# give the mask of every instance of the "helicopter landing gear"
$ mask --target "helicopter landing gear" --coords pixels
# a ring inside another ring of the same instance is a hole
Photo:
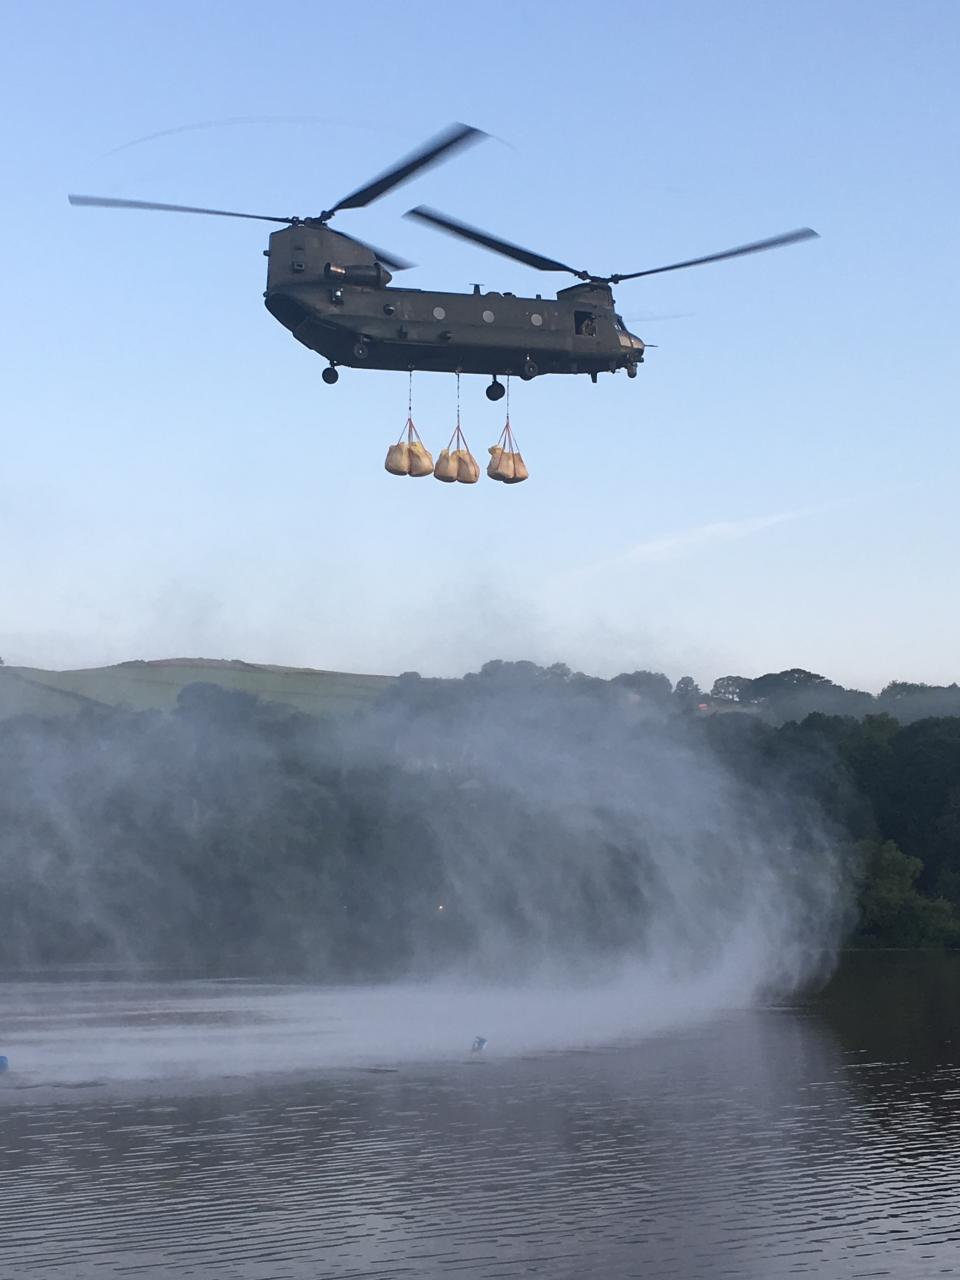
[[[352,349],[354,357],[359,360],[365,360],[369,358],[369,345],[362,339],[355,343]]]
[[[339,372],[332,364],[323,370],[321,375],[324,382],[329,385],[335,384],[339,379]]]
[[[536,362],[531,359],[527,358],[522,365],[520,377],[524,380],[532,380],[539,372],[539,368]]]
[[[495,375],[492,381],[485,391],[486,397],[491,401],[498,401],[503,398],[505,391],[505,387],[497,381]]]
[[[591,371],[590,375],[591,381],[595,386],[598,376],[596,371]]]
[[[632,379],[637,377],[637,367],[636,363],[632,363],[627,365],[627,376]]]

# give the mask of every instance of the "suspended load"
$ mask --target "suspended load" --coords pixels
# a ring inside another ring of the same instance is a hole
[[[436,478],[445,483],[458,483],[471,484],[478,482],[480,472],[480,466],[469,449],[458,424],[446,448],[441,451],[433,473]]]
[[[405,442],[399,442],[388,447],[385,465],[385,469],[393,475],[409,475],[409,445]]]
[[[464,443],[464,447],[457,451],[458,463],[458,482],[466,484],[473,484],[478,482],[480,474],[480,465]]]
[[[457,481],[458,461],[456,455],[451,453],[449,446],[441,450],[434,469],[435,478],[445,483],[453,483]]]
[[[411,417],[409,417],[397,443],[388,448],[385,463],[385,469],[392,474],[418,477],[431,474],[434,469],[433,457],[424,446]]]
[[[433,457],[420,440],[410,442],[409,449],[409,475],[413,477],[420,477],[432,474],[434,466]]]
[[[491,457],[486,472],[490,478],[509,484],[519,483],[528,478],[528,470],[520,453],[516,446],[511,427],[508,419],[496,445],[489,447]]]

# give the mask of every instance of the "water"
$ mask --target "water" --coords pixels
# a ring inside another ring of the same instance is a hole
[[[424,1007],[435,1023],[419,1032],[429,1060],[417,1060],[417,1037],[399,1032],[414,1013],[413,996],[358,992],[310,992],[238,985],[8,984],[0,990],[0,1050],[11,1058],[0,1085],[0,1277],[235,1277],[241,1280],[383,1277],[725,1277],[742,1278],[960,1275],[960,955],[855,955],[825,995],[805,1004],[726,1013],[688,1026],[665,1024],[647,1039],[561,1051],[498,1048],[496,1036],[468,1016],[496,1013],[496,994],[488,992],[458,1022],[442,993]],[[482,1055],[469,1053],[478,1032],[490,1039]],[[543,1016],[530,1041],[549,1039]],[[503,997],[518,1015],[522,997]]]

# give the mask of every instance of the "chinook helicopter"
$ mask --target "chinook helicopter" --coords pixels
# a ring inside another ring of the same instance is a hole
[[[475,128],[457,123],[393,167],[314,217],[280,217],[108,197],[69,195],[72,205],[162,211],[234,217],[286,224],[270,235],[265,306],[301,343],[330,361],[321,376],[328,385],[339,381],[339,367],[481,374],[492,378],[485,395],[498,401],[506,391],[499,378],[515,375],[527,381],[544,374],[589,374],[594,383],[600,373],[624,370],[633,379],[644,358],[645,342],[627,329],[616,308],[611,286],[625,281],[751,254],[817,237],[816,231],[804,228],[709,255],[641,271],[600,276],[512,244],[422,205],[405,215],[541,271],[571,273],[579,282],[558,292],[555,299],[519,297],[511,293],[482,292],[478,284],[470,294],[391,287],[392,274],[413,264],[328,226],[339,211],[362,208],[434,164],[487,135]]]

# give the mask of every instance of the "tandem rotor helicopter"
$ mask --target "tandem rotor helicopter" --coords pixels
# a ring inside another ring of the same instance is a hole
[[[499,401],[506,389],[498,379],[515,375],[526,381],[545,374],[588,374],[595,383],[599,373],[624,369],[632,379],[644,357],[645,343],[627,329],[616,308],[611,286],[621,282],[755,253],[818,237],[812,229],[804,228],[720,252],[651,269],[600,276],[512,244],[422,205],[405,215],[541,271],[571,273],[579,282],[558,292],[555,299],[482,291],[476,284],[470,294],[391,287],[392,273],[413,265],[329,226],[337,212],[365,207],[427,168],[488,135],[468,125],[455,124],[405,159],[314,217],[280,217],[107,197],[69,195],[71,205],[162,211],[234,217],[286,224],[269,236],[266,309],[302,343],[330,361],[321,376],[328,385],[339,381],[338,366],[366,369],[484,374],[492,378],[485,395]]]

